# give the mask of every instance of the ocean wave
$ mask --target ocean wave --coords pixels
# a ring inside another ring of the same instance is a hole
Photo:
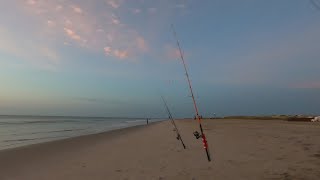
[[[124,121],[127,123],[133,123],[142,122],[146,122],[147,120],[146,119],[142,120],[140,120],[142,119],[138,120]],[[150,121],[150,120],[149,119],[149,121]]]
[[[80,131],[90,129],[88,128],[84,128],[80,129],[65,129],[61,130],[45,131],[37,132],[21,133],[16,133],[10,135],[16,136],[23,135],[27,135],[42,134],[54,133],[65,132]]]
[[[60,123],[65,123],[72,122],[70,123],[78,122],[82,122],[78,120],[59,120],[51,121],[45,120],[47,121],[25,121],[11,122],[7,121],[3,122],[0,122],[0,125],[18,125],[33,124],[45,124]]]
[[[58,138],[62,138],[71,137],[69,136],[52,136],[48,137],[44,137],[32,138],[28,138],[14,139],[1,141],[6,143],[13,142],[19,142],[32,141],[36,140],[51,139]]]

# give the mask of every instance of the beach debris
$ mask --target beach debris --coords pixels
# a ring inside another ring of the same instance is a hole
[[[203,146],[205,150],[207,157],[207,158],[210,163],[211,159],[211,156],[210,156],[208,144],[205,134],[204,134],[201,122],[202,116],[199,115],[199,113],[197,105],[193,91],[191,81],[189,77],[189,75],[184,58],[179,41],[177,37],[177,34],[174,28],[173,24],[171,25],[174,36],[176,40],[177,46],[180,54],[180,58],[184,67],[186,77],[189,87],[192,99],[193,102],[196,115],[196,120],[197,118],[200,130],[200,133],[196,131],[194,133],[195,136],[198,140],[201,136],[202,140]]]
[[[311,122],[320,122],[320,116],[316,116],[318,117],[314,117],[312,120],[311,118]]]
[[[176,132],[177,137],[176,138],[176,139],[181,141],[182,144],[184,149],[186,149],[186,147],[183,141],[179,131],[174,120],[170,110],[169,109],[169,108],[166,101],[162,95],[161,97],[162,99],[164,104],[170,120],[174,128],[173,131]]]

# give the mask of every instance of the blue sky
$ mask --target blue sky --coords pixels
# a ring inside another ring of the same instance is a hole
[[[174,24],[185,55],[201,114],[208,116],[214,114],[223,115],[296,114],[319,114],[320,110],[320,60],[320,7],[320,1],[314,0],[315,5],[309,0],[181,0],[63,0],[13,0],[1,2],[0,14],[0,114],[64,115],[160,117],[166,116],[160,95],[165,96],[175,116],[179,117],[192,116],[194,112],[182,66],[170,25]]]

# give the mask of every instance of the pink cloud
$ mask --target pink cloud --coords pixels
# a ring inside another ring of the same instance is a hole
[[[100,32],[100,33],[104,32],[104,30],[100,28],[96,30],[96,32]]]
[[[64,8],[60,5],[57,5],[55,9],[57,11],[59,11],[63,9]]]
[[[80,7],[74,6],[72,6],[73,11],[76,13],[82,14],[83,12],[83,11]]]
[[[114,50],[110,47],[108,46],[104,48],[105,55],[108,56],[112,56],[120,59],[124,59],[129,57],[129,52],[126,50],[122,50],[116,49]]]
[[[64,28],[65,33],[71,38],[78,41],[81,40],[81,37],[75,33],[75,32],[70,29],[66,28]]]
[[[47,23],[48,27],[52,27],[56,26],[56,23],[54,21],[50,20],[48,20]]]
[[[146,52],[148,49],[148,47],[145,41],[142,37],[137,37],[136,39],[138,48],[143,52]]]
[[[181,55],[180,57],[180,52],[178,48],[173,45],[175,44],[166,44],[162,47],[164,48],[160,48],[160,51],[156,52],[158,57],[160,57],[160,59],[167,62],[176,61],[180,61]],[[189,53],[183,52],[184,58],[187,60],[190,55]]]
[[[108,0],[107,2],[111,7],[115,8],[119,8],[120,7],[120,3],[118,1],[114,0]]]
[[[120,24],[120,20],[119,19],[115,14],[111,14],[111,22],[116,25],[119,25]]]
[[[71,20],[67,19],[64,20],[64,25],[67,26],[72,26],[73,22],[72,24]]]
[[[120,21],[118,19],[114,18],[112,18],[112,23],[116,25],[119,25],[120,23]]]
[[[106,55],[111,55],[112,51],[110,46],[109,48],[108,46],[104,48],[104,51]]]
[[[106,55],[122,59],[125,59],[130,56],[130,59],[138,59],[139,56],[149,51],[149,45],[143,37],[139,34],[135,28],[125,23],[126,17],[122,20],[116,15],[120,12],[116,9],[120,7],[124,0],[106,0],[102,8],[107,10],[102,11],[98,11],[95,5],[95,1],[88,3],[84,2],[78,5],[76,5],[69,1],[62,0],[54,1],[34,0],[36,5],[27,4],[24,0],[24,5],[27,15],[33,15],[28,17],[37,27],[36,33],[42,35],[43,41],[49,40],[48,43],[52,43],[52,47],[54,47],[58,44],[71,46],[71,47],[75,46],[97,53],[103,52]],[[127,9],[127,11],[134,13],[141,13],[141,9],[135,8]],[[154,12],[158,10],[155,8],[150,8],[149,11]],[[80,8],[86,7],[85,11]],[[71,38],[68,41],[65,37]],[[105,49],[107,44],[109,48]]]
[[[168,47],[167,50],[167,54],[168,58],[172,59],[176,59],[180,58],[180,52],[178,48]]]
[[[32,5],[36,4],[36,1],[34,0],[27,0],[27,4]]]
[[[115,50],[114,52],[114,56],[118,58],[123,59],[128,58],[128,53],[129,55],[128,51],[124,50]]]

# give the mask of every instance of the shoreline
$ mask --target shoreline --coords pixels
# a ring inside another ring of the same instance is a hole
[[[128,132],[136,130],[145,126],[148,126],[147,124],[142,124],[144,125],[137,125],[121,128],[109,130],[102,132],[95,133],[89,134],[85,134],[77,136],[72,137],[68,137],[60,139],[57,139],[49,141],[42,142],[29,144],[24,145],[10,148],[0,149],[0,153],[2,153],[4,151],[9,151],[17,149],[32,148],[32,146],[39,146],[37,145],[43,146],[47,144],[48,143],[60,143],[60,141],[71,141],[75,140],[79,138],[89,138],[89,136],[95,136],[111,134],[108,136],[111,136],[112,134],[116,134],[120,133],[117,131],[128,131]],[[149,126],[157,123],[160,123],[164,121],[158,121],[160,122],[155,122],[149,123]],[[163,120],[166,121],[168,120]]]
[[[75,180],[82,180],[91,179],[95,180],[116,179],[130,180],[153,179],[171,180],[242,179],[250,180],[263,179],[320,179],[320,166],[320,124],[316,124],[301,122],[246,120],[212,120],[204,119],[203,124],[213,161],[208,163],[200,140],[195,139],[192,132],[199,129],[193,120],[179,120],[175,122],[188,149],[183,149],[181,143],[177,140],[171,122],[166,121],[115,130],[101,133],[42,143],[0,151],[0,180],[54,180],[58,179]]]
[[[140,125],[147,125],[146,120],[142,119],[139,119],[131,121],[130,119],[123,119],[118,122],[114,120],[97,121],[90,119],[84,119],[85,121],[70,119],[44,120],[43,123],[41,117],[36,117],[41,119],[42,121],[25,119],[11,122],[7,119],[0,119],[0,150],[10,149],[29,145],[66,139],[81,136],[94,134],[106,132],[135,126]],[[160,120],[154,120],[149,123],[154,123]],[[20,134],[20,128],[23,131]],[[27,124],[24,128],[23,124]],[[6,127],[9,129],[6,132]]]

